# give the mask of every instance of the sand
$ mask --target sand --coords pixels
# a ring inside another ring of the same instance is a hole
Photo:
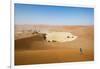
[[[70,42],[62,42],[64,43],[58,42],[48,42],[42,38],[44,37],[40,35],[42,34],[37,35],[33,35],[27,34],[26,37],[22,38],[18,38],[17,40],[18,35],[16,38],[15,36],[15,65],[19,65],[36,64],[53,63],[69,62],[86,61],[93,61],[94,59],[94,31],[93,26],[64,26],[63,29],[58,29],[58,28],[52,31],[65,31],[73,33],[73,34],[78,36],[79,37],[75,40]],[[82,52],[80,52],[80,47],[82,50]]]

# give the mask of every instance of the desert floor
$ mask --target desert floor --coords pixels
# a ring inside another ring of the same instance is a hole
[[[35,64],[39,64],[54,63],[69,62],[85,61],[93,61],[94,59],[94,33],[93,26],[67,26],[69,27],[64,27],[64,31],[66,31],[70,32],[75,35],[79,36],[78,37],[77,39],[70,42],[66,42],[62,43],[58,42],[47,42],[45,39],[44,41],[41,35],[38,35],[34,36],[30,35],[30,37],[20,38],[22,39],[16,39],[15,42],[15,65],[20,65]],[[80,48],[82,49],[82,53],[80,52]]]

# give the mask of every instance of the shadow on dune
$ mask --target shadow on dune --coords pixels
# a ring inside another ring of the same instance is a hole
[[[18,49],[25,49],[25,50],[33,48],[34,49],[41,48],[42,43],[43,45],[44,40],[43,36],[39,34],[40,35],[37,35],[30,37],[19,39],[15,40],[15,47],[16,51]],[[37,42],[38,42],[38,43],[37,44]]]

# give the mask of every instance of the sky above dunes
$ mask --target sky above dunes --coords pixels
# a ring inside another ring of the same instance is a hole
[[[14,8],[15,14],[14,12],[15,18],[15,24],[44,24],[49,25],[47,24],[52,25],[93,25],[94,21],[94,9],[92,8],[88,8],[76,7],[60,6],[56,6],[42,5],[26,4],[15,4],[15,10]]]

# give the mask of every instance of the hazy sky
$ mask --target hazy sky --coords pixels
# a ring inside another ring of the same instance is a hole
[[[55,6],[41,5],[25,4],[15,4],[15,24],[43,24],[58,25],[93,25],[94,19],[94,9],[92,8],[85,8],[75,7],[59,6]]]

